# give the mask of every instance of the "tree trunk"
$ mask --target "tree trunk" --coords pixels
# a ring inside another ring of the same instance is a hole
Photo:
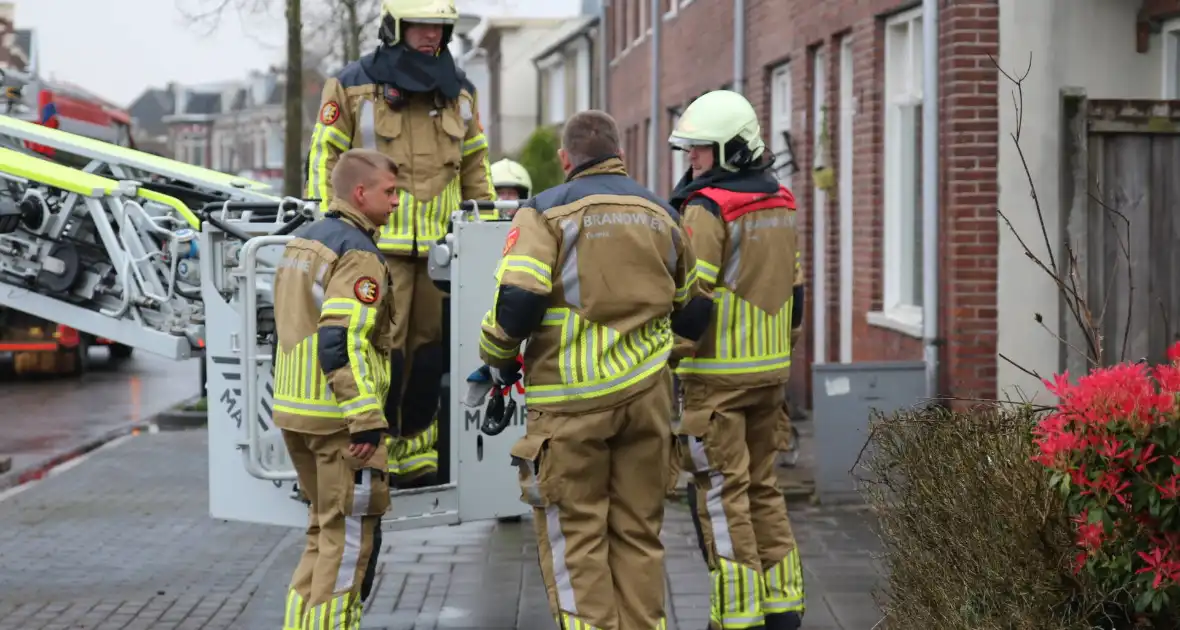
[[[302,196],[303,180],[303,152],[302,148],[303,128],[303,56],[301,30],[301,0],[287,0],[287,48],[285,134],[284,179],[284,195],[298,197]]]
[[[358,16],[357,0],[345,0],[345,18],[347,42],[346,47],[346,55],[345,64],[358,60],[360,56],[361,34],[362,28],[359,23]]]

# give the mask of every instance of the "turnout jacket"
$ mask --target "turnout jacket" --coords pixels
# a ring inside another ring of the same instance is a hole
[[[323,208],[331,206],[330,174],[341,153],[353,148],[375,149],[392,158],[399,168],[399,208],[379,231],[377,246],[386,255],[425,256],[431,244],[446,235],[450,217],[462,200],[493,200],[487,140],[479,120],[475,88],[460,71],[461,90],[457,99],[447,100],[433,94],[400,92],[396,88],[373,81],[364,68],[371,54],[346,66],[339,74],[327,80],[323,89],[320,110],[312,135],[309,159],[307,197],[321,199]],[[494,210],[482,214],[487,218],[496,218]]]
[[[657,384],[674,342],[673,329],[689,328],[684,315],[695,297],[708,306],[694,278],[695,260],[680,226],[678,212],[627,176],[622,160],[613,156],[584,165],[570,174],[567,182],[524,202],[514,217],[496,276],[498,284],[494,307],[483,318],[480,353],[486,364],[501,367],[516,362],[523,340],[527,402],[530,408],[574,412],[611,408]],[[699,335],[708,318],[703,318],[697,329],[683,332]]]
[[[702,381],[721,387],[752,387],[784,383],[789,379],[793,340],[801,325],[803,312],[803,278],[801,270],[795,198],[764,167],[736,173],[714,172],[693,181],[681,182],[671,201],[683,209],[684,227],[696,257],[696,277],[703,290],[711,294],[714,305],[711,320],[703,336],[678,364],[677,375],[685,381]]]
[[[389,359],[392,348],[392,309],[388,271],[382,255],[375,245],[376,225],[343,202],[335,200],[327,216],[297,230],[279,262],[274,285],[276,326],[278,341],[275,354],[274,421],[281,428],[304,433],[330,434],[347,428],[351,433],[388,428],[383,409],[389,386]]]

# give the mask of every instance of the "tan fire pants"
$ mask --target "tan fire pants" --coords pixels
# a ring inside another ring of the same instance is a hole
[[[664,607],[664,549],[659,536],[663,521],[667,465],[672,452],[670,374],[664,374],[656,385],[616,408],[579,414],[560,414],[529,408],[526,435],[511,448],[513,463],[519,467],[523,501],[533,505],[542,576],[558,628],[588,630],[663,630],[666,626]]]
[[[714,389],[699,383],[684,383],[684,409],[680,428],[683,465],[694,476],[696,523],[711,576],[711,628],[725,630],[760,626],[768,615],[792,613],[802,615],[804,608],[803,576],[799,556],[775,470],[776,454],[790,444],[789,420],[786,415],[782,385],[744,390]]]
[[[374,539],[379,540],[380,519],[390,506],[389,486],[384,467],[387,456],[385,448],[381,446],[367,462],[359,462],[348,453],[349,435],[347,430],[323,436],[283,430],[283,436],[300,485],[310,502],[306,546],[302,557],[294,573],[287,598],[283,630],[354,630],[360,627],[364,586],[373,579]]]
[[[439,455],[437,449],[439,427],[437,419],[441,392],[441,379],[446,369],[447,349],[443,347],[443,295],[429,277],[426,258],[387,255],[386,260],[391,276],[395,316],[393,339],[394,354],[391,361],[391,393],[386,402],[386,417],[392,427],[398,427],[398,437],[390,439],[388,470],[397,482],[404,483],[437,472]]]

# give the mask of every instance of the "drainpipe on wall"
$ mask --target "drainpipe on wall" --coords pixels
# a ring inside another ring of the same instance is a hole
[[[744,43],[745,21],[745,0],[734,0],[733,58],[734,62],[733,70],[734,74],[733,81],[733,91],[742,94],[744,89],[745,50]]]
[[[939,396],[939,319],[940,315],[939,276],[940,267],[939,254],[939,191],[940,140],[939,127],[939,0],[923,0],[922,7],[924,61],[923,74],[922,168],[923,302],[923,340],[926,371],[926,393],[928,398]]]
[[[607,8],[610,0],[603,0],[599,6],[599,15],[597,28],[599,67],[599,100],[597,108],[604,111],[608,110],[609,98],[609,79],[610,69],[609,64],[610,60],[608,52],[610,48],[607,29]]]
[[[647,187],[651,190],[656,190],[658,175],[657,147],[659,146],[658,138],[660,133],[660,103],[661,99],[660,80],[660,49],[662,16],[661,14],[662,2],[650,2],[651,10],[650,20],[652,31],[650,44],[651,48],[651,78],[649,83],[651,91],[650,117],[651,122],[648,140],[647,154]]]

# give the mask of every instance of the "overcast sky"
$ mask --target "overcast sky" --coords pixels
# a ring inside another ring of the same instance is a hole
[[[239,79],[251,69],[262,69],[282,59],[284,35],[281,14],[246,16],[242,20],[235,11],[227,12],[218,30],[211,36],[187,23],[175,0],[17,0],[15,16],[17,28],[35,28],[39,39],[42,74],[78,84],[116,103],[128,105],[147,87],[162,87],[172,79],[186,84]],[[210,5],[211,0],[180,0],[180,6],[192,9]]]
[[[170,81],[188,84],[238,80],[254,69],[262,70],[281,61],[285,52],[285,32],[282,0],[229,0],[234,6],[274,5],[269,13],[255,14],[227,11],[213,35],[185,18],[217,5],[222,0],[16,0],[15,20],[17,28],[34,28],[38,34],[42,75],[75,83],[115,103],[127,106],[148,87],[163,87]],[[583,0],[458,0],[457,6],[463,13],[520,17],[574,17],[579,11]],[[315,0],[304,0],[305,35],[314,30],[306,21],[326,5]]]

